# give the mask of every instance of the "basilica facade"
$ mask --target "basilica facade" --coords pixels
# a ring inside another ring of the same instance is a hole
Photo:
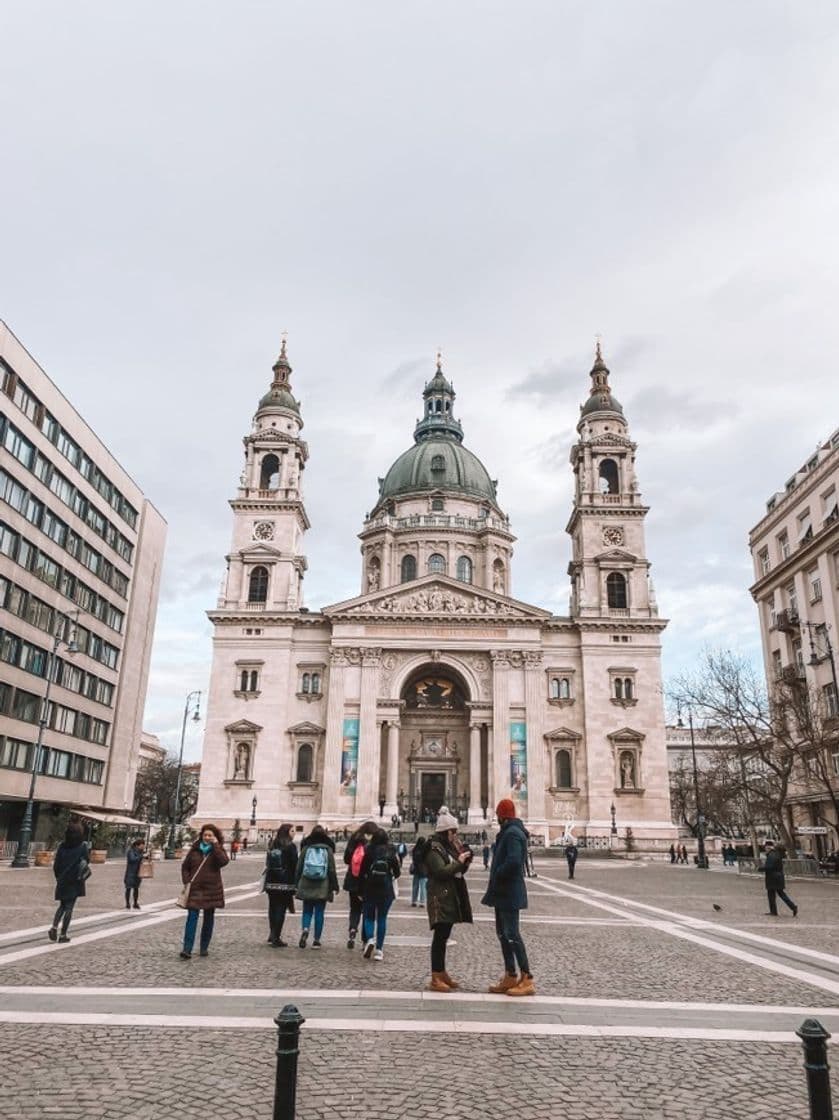
[[[244,467],[234,499],[232,541],[219,600],[209,617],[214,627],[214,648],[197,817],[265,833],[286,821],[307,829],[315,822],[343,828],[372,817],[428,820],[444,803],[468,826],[489,822],[498,799],[512,796],[530,831],[549,843],[569,830],[589,844],[655,848],[672,840],[660,664],[660,635],[666,624],[658,615],[645,548],[645,514],[635,469],[636,448],[598,347],[570,458],[575,494],[566,530],[571,539],[570,614],[565,618],[512,596],[513,533],[487,469],[465,445],[453,388],[439,363],[422,391],[422,411],[411,445],[380,479],[376,500],[361,529],[360,595],[313,612],[303,606],[304,540],[309,524],[303,497],[303,477],[309,454],[284,343],[244,444]]]

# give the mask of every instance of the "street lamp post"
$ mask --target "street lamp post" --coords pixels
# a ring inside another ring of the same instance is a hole
[[[697,818],[698,861],[697,866],[701,869],[708,869],[708,863],[705,850],[704,833],[704,819],[700,804],[698,771],[696,755],[694,728],[692,713],[692,708],[688,707],[688,718],[692,758],[693,780]],[[678,726],[684,726],[680,717],[677,722]]]
[[[257,798],[255,795],[252,800],[252,812],[250,822],[251,827],[255,827],[257,823],[256,815],[257,811]]]
[[[46,688],[42,702],[38,733],[31,764],[29,792],[21,827],[17,848],[11,864],[13,868],[29,868],[29,850],[31,842],[34,808],[34,796],[37,777],[42,753],[44,732],[48,718],[49,702],[55,658],[59,648],[65,641],[64,635],[69,619],[65,614],[59,614],[60,622],[54,634],[52,646],[48,654],[46,668]],[[75,636],[75,623],[78,618],[78,612],[74,612],[73,625],[67,645],[68,653],[72,655],[78,651]]]
[[[194,697],[195,709],[192,719],[197,723],[200,719],[200,700],[201,694],[200,690],[194,690],[188,694],[186,698],[183,717],[175,795],[170,816],[170,829],[169,840],[165,852],[165,860],[175,859],[175,840],[176,818],[179,811],[179,801],[182,778],[183,756],[186,726],[189,713]]]
[[[610,836],[610,847],[611,847],[618,835],[618,831],[616,823],[616,808],[613,801],[610,806],[611,823]]]

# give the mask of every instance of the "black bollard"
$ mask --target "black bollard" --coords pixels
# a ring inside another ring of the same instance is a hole
[[[287,1004],[274,1020],[278,1028],[278,1039],[273,1120],[295,1120],[298,1057],[300,1029],[305,1020],[294,1005]]]
[[[810,1120],[833,1120],[832,1100],[827,1057],[827,1040],[832,1036],[817,1019],[806,1019],[796,1033],[803,1043],[810,1107]]]

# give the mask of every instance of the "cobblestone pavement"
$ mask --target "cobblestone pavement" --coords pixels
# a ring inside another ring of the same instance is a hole
[[[347,913],[344,895],[328,911],[323,951],[296,948],[299,917],[288,918],[286,950],[266,946],[265,899],[254,892],[262,858],[244,857],[224,871],[229,905],[219,916],[209,958],[178,959],[183,914],[166,905],[179,889],[178,864],[156,864],[154,880],[144,883],[140,913],[122,910],[122,862],[95,868],[88,897],[80,902],[69,946],[53,946],[43,936],[53,910],[51,871],[0,869],[0,1117],[105,1119],[207,1116],[209,1109],[231,1119],[271,1117],[275,1039],[269,1016],[239,989],[274,990],[277,1011],[288,995],[312,1022],[303,1032],[298,1114],[300,1118],[489,1117],[514,1107],[518,1120],[703,1116],[728,1120],[807,1117],[801,1048],[789,1029],[808,1009],[817,1008],[833,1030],[839,1023],[839,956],[834,956],[833,932],[839,922],[839,882],[806,879],[789,884],[802,916],[767,919],[761,880],[668,865],[580,860],[576,883],[568,883],[563,862],[539,860],[523,930],[541,994],[576,1005],[474,999],[448,1013],[456,995],[420,1007],[414,994],[427,983],[429,932],[426,917],[403,896],[392,911],[385,962],[375,965],[345,947]],[[480,993],[502,972],[490,913],[479,904],[486,873],[476,868],[470,877],[477,921],[472,928],[458,927],[447,965],[469,992]],[[151,991],[95,1004],[89,990],[128,987]],[[373,1018],[361,1042],[352,1023],[377,1013],[394,1022],[377,1033]],[[591,1037],[592,1025],[625,1029],[632,1037]],[[51,1021],[47,1008],[98,1013]],[[743,1038],[722,1041],[716,1031],[743,1025]],[[135,1025],[117,1025],[112,1016],[116,1003]],[[28,1000],[14,988],[54,988]],[[612,1001],[595,1012],[585,1001]],[[445,1025],[460,1017],[465,1033]],[[629,1011],[616,1001],[637,1001]]]

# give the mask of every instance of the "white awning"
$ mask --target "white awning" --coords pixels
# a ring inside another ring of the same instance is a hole
[[[144,829],[150,827],[149,822],[139,820],[123,815],[105,810],[95,810],[77,806],[71,806],[72,810],[79,816],[88,819],[110,824],[136,827]]]

